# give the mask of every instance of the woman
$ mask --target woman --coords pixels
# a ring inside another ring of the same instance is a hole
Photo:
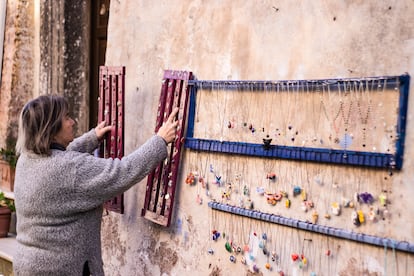
[[[92,153],[99,145],[99,141],[112,128],[103,122],[94,129],[75,139],[73,129],[75,122],[68,114],[68,103],[62,96],[40,96],[25,105],[20,115],[18,139],[16,149],[20,155],[17,163],[15,179],[15,197],[17,221],[17,235],[18,247],[13,262],[14,276],[57,275],[104,275],[101,254],[101,218],[104,202],[125,191],[140,181],[163,160],[167,157],[167,144],[174,141],[178,122],[174,120],[179,109],[174,110],[158,132],[139,148],[121,159],[106,159],[93,157]]]

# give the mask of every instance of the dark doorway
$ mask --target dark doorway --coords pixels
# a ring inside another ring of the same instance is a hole
[[[105,65],[105,59],[107,40],[107,30],[109,15],[110,0],[91,0],[91,37],[90,70],[90,97],[89,106],[90,110],[89,117],[89,128],[95,127],[97,123],[98,107],[99,83],[99,66]]]

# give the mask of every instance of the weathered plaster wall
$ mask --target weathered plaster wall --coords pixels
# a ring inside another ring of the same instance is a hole
[[[29,1],[20,1],[7,1],[6,22],[0,100],[0,147],[14,147],[17,136],[18,118],[20,110],[27,101],[41,94],[58,94],[66,96],[73,110],[72,116],[76,119],[78,134],[88,130],[89,116],[89,35],[89,23],[90,19],[89,2],[84,0],[72,1],[49,1],[45,0]]]
[[[126,65],[126,153],[130,152],[153,134],[163,69],[191,70],[199,79],[266,80],[306,79],[395,75],[414,72],[414,3],[410,1],[304,1],[294,4],[290,1],[178,1],[111,1],[106,65]],[[183,178],[197,157],[185,153],[174,223],[169,229],[156,226],[140,217],[145,187],[145,180],[125,194],[125,215],[110,214],[103,219],[103,243],[105,268],[108,275],[250,275],[249,267],[231,263],[223,243],[210,245],[211,220],[223,225],[225,220],[235,218],[221,216],[215,219],[206,204],[199,205],[195,203],[196,190],[185,186]],[[413,255],[396,252],[394,256],[390,248],[384,263],[385,249],[325,237],[275,226],[270,231],[276,231],[286,242],[284,255],[288,256],[292,247],[299,247],[298,237],[313,239],[313,265],[321,269],[318,275],[383,275],[396,272],[400,275],[414,275]],[[369,227],[355,230],[363,232],[367,230],[403,241],[414,242],[414,220],[410,212],[414,207],[409,195],[413,194],[414,139],[414,96],[409,99],[404,169],[391,177],[392,220]],[[300,270],[292,265],[287,268],[289,275],[309,275],[311,270]],[[388,172],[368,172],[369,186]],[[326,250],[325,241],[335,254],[329,261],[320,256]],[[350,169],[336,171],[345,179]],[[206,252],[211,245],[217,252],[212,256]],[[261,266],[261,274],[271,274]],[[353,177],[359,177],[360,171],[356,170]],[[258,228],[267,228],[256,223]]]
[[[33,60],[33,35],[32,31],[33,21],[33,3],[30,1],[7,1],[6,18],[4,44],[2,73],[0,97],[0,147],[9,148],[13,148],[17,137],[17,132],[18,116],[21,107],[27,99],[31,97],[33,90],[33,76],[32,74],[34,65]]]
[[[68,100],[73,112],[72,116],[77,120],[76,127],[79,135],[88,129],[89,117],[89,54],[90,35],[89,24],[90,20],[89,1],[82,0],[72,1],[57,1],[39,0],[40,9],[40,42],[39,48],[35,51],[40,51],[39,78],[39,89],[38,94],[57,94],[64,95]]]

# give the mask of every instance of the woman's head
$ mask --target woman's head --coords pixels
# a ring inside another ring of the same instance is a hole
[[[59,143],[66,147],[73,139],[73,129],[74,121],[69,117],[68,112],[69,112],[68,103],[64,97],[55,95],[42,95],[30,101],[24,106],[20,115],[18,139],[16,145],[16,150],[18,154],[27,151],[33,152],[37,154],[48,155],[50,154],[50,146],[52,142]]]

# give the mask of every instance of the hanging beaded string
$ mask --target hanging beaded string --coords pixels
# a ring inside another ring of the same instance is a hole
[[[291,111],[292,113],[291,106],[291,97],[292,97],[290,89],[290,84],[288,83],[284,83],[283,86],[285,92],[287,96],[286,95],[287,100],[285,116],[282,118],[285,118],[283,126],[283,133],[285,141],[284,145],[287,145],[291,138],[289,136],[289,130],[293,129],[292,128],[290,120],[291,120]]]
[[[284,104],[284,103],[283,99],[287,100],[287,95],[283,88],[281,83],[276,81],[275,86],[276,84],[276,88],[275,97],[279,100],[272,103],[276,106],[277,113],[277,117],[275,117],[276,123],[275,133],[275,137],[278,142],[277,144],[286,145],[286,143],[284,135],[285,135],[286,123],[284,119],[286,114],[285,109],[286,105],[290,103]]]
[[[319,133],[319,128],[321,120],[321,115],[323,112],[323,95],[319,83],[315,83],[316,89],[316,93],[317,94],[312,96],[313,102],[312,106],[313,108],[313,114],[312,118],[313,122],[313,130],[314,134],[312,140],[314,144],[322,145],[324,142],[324,140]],[[315,100],[319,99],[319,105],[315,104]],[[316,106],[318,106],[318,110],[315,109]],[[315,118],[316,115],[316,120]]]
[[[393,268],[391,273],[393,273],[390,275],[399,275],[398,272],[397,259],[395,247],[395,243],[393,240],[391,243],[392,248],[393,260]]]
[[[213,215],[215,211],[214,212],[213,208],[209,208],[209,219],[208,236],[207,234],[208,240],[208,246],[209,244],[208,253],[213,256],[214,252],[212,245],[213,241],[218,241],[216,240],[220,237],[220,233],[217,228],[217,222],[214,216]]]
[[[384,133],[379,133],[379,130],[383,130],[382,126],[385,122],[384,105],[383,100],[384,102],[384,91],[386,90],[387,84],[387,79],[384,79],[377,87],[375,95],[377,99],[376,104],[374,109],[373,107],[373,112],[375,109],[375,113],[371,116],[372,120],[374,120],[372,129],[376,130],[375,131],[371,130],[371,135],[370,140],[377,143],[372,145],[372,149],[374,152],[377,151],[377,146],[380,151],[381,149],[380,145],[378,142],[378,137]]]
[[[360,81],[360,84],[357,89],[359,98],[357,102],[357,108],[360,121],[362,129],[362,147],[365,148],[366,146],[366,133],[368,126],[368,120],[370,116],[371,108],[371,103],[370,94],[373,89],[375,82],[374,80],[371,80],[371,88],[369,88],[370,84],[369,86],[368,80],[366,80],[365,89],[364,91],[364,86],[362,81]],[[361,99],[365,97],[366,99],[367,97],[367,105],[365,114],[364,115],[362,109],[361,104]],[[367,95],[362,95],[365,94]]]

